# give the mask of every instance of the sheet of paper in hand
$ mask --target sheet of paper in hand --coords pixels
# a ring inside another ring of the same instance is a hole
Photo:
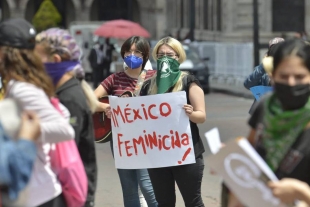
[[[205,133],[205,136],[207,140],[207,142],[209,146],[210,150],[212,154],[216,154],[220,149],[222,147],[222,143],[221,142],[218,128],[214,128]]]
[[[225,183],[229,188],[240,200],[245,206],[252,207],[286,207],[286,205],[282,203],[278,199],[274,197],[270,189],[267,185],[267,182],[271,180],[275,181],[278,180],[276,176],[245,138],[239,138],[229,141],[217,154],[206,157],[206,161],[210,167],[220,175],[221,175]]]
[[[109,96],[109,100],[112,114],[111,116],[114,154],[116,168],[125,169],[139,169],[165,167],[195,163],[195,158],[189,119],[182,107],[186,102],[186,93],[182,91],[170,93],[130,98],[120,98],[113,96]]]
[[[269,86],[253,86],[255,87],[251,87],[250,90],[257,101],[264,95],[269,92],[273,91],[273,87]]]

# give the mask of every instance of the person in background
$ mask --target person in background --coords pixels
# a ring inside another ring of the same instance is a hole
[[[40,120],[40,135],[35,145],[37,152],[32,174],[30,180],[24,189],[21,190],[16,200],[11,200],[7,193],[2,193],[3,203],[4,206],[17,207],[23,206],[30,207],[66,207],[65,199],[62,193],[62,187],[52,169],[49,155],[51,144],[73,139],[75,134],[73,128],[63,116],[55,109],[50,100],[55,95],[54,91],[54,87],[50,78],[46,72],[43,63],[34,51],[36,31],[30,23],[23,19],[7,19],[0,23],[0,74],[6,95],[5,97],[15,99],[19,104],[22,111],[34,111]]]
[[[253,145],[256,150],[274,172],[279,179],[288,178],[292,178],[297,179],[310,185],[310,158],[309,154],[310,136],[310,47],[303,40],[297,39],[292,39],[279,43],[273,57],[272,72],[272,76],[274,91],[260,100],[257,105],[248,123],[251,128],[248,138],[249,142]],[[232,193],[227,206],[243,206]]]
[[[18,197],[18,193],[26,186],[31,176],[32,171],[34,162],[35,162],[37,150],[36,147],[35,142],[40,135],[40,124],[39,119],[35,113],[29,111],[25,111],[21,116],[21,125],[18,137],[18,140],[14,140],[6,134],[0,122],[0,191],[7,191],[10,199],[14,200]]]
[[[253,73],[252,73],[245,79],[244,83],[244,87],[250,90],[252,87],[261,85],[262,86],[271,86],[271,83],[270,78],[266,72],[264,68],[262,62],[261,64],[255,67]],[[266,54],[266,57],[270,56],[274,56],[273,55],[276,49],[276,44],[277,44],[284,41],[284,39],[279,37],[277,37],[269,41],[269,46],[268,50]],[[253,110],[253,106],[255,105],[256,101],[255,99],[254,102],[251,107],[249,113],[252,114]]]
[[[204,163],[202,154],[205,150],[201,139],[199,135],[199,130],[196,124],[205,122],[206,118],[204,92],[198,80],[193,76],[179,70],[179,66],[186,58],[186,54],[181,43],[177,40],[171,37],[165,37],[156,44],[153,50],[153,56],[154,60],[157,60],[157,65],[160,66],[164,65],[168,67],[168,71],[171,71],[169,76],[166,71],[159,67],[156,74],[150,79],[143,84],[140,95],[143,96],[156,94],[171,93],[179,91],[186,91],[187,102],[183,107],[189,119],[191,130],[196,161],[196,163],[185,165],[169,167],[148,169],[154,190],[156,199],[158,203],[158,207],[172,207],[176,205],[175,184],[177,184],[183,198],[186,207],[204,207],[201,195],[201,186],[204,168]]]
[[[92,114],[96,109],[98,101],[92,89],[84,79],[83,74],[83,69],[79,60],[81,50],[72,36],[65,30],[57,28],[52,28],[38,34],[36,37],[36,51],[39,55],[44,63],[47,72],[51,78],[56,89],[56,94],[60,101],[69,111],[71,115],[70,122],[75,131],[75,139],[81,158],[83,162],[88,179],[88,192],[85,207],[89,207],[94,206],[96,186],[97,184],[97,166],[95,148]]]
[[[103,62],[104,54],[103,50],[104,48],[104,44],[99,41],[102,39],[102,38],[95,36],[94,39],[95,44],[93,46],[89,54],[88,59],[89,62],[92,69],[93,81],[93,87],[96,88],[104,78],[104,60]]]
[[[101,81],[108,77],[110,74],[110,66],[113,59],[113,51],[115,51],[115,47],[111,44],[110,43],[110,39],[106,38],[104,41],[102,37],[96,37],[95,40],[95,44],[91,50],[88,59],[93,70],[93,85],[95,89],[98,85],[99,85]]]
[[[107,95],[121,96],[126,91],[134,92],[138,79],[149,58],[150,47],[148,42],[145,38],[138,36],[132,36],[124,42],[121,48],[121,55],[125,63],[129,66],[127,70],[110,75],[109,77],[102,81],[95,91],[97,98]],[[157,207],[157,203],[155,197],[151,181],[150,180],[148,172],[146,169],[117,169],[121,183],[123,193],[124,205],[126,207],[140,207],[140,204],[138,192],[138,184],[142,192],[149,207]],[[98,107],[97,111],[104,111],[109,118],[111,112],[109,104],[101,103]],[[157,72],[153,70],[147,70],[145,80],[151,77]],[[111,148],[113,154],[113,144],[111,140]]]
[[[115,49],[115,47],[111,44],[110,43],[110,39],[108,38],[105,39],[105,44],[103,46],[103,77],[100,81],[105,79],[111,74],[110,71],[110,67],[112,60],[113,52]]]

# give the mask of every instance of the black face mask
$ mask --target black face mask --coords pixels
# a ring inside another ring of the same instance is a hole
[[[301,84],[293,86],[288,86],[290,85],[275,82],[274,86],[275,92],[275,94],[281,103],[283,108],[286,110],[294,110],[302,108],[307,102],[309,98],[310,92],[310,84]]]

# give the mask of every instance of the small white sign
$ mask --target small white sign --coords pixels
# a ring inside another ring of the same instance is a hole
[[[212,154],[216,154],[220,149],[222,147],[222,143],[221,142],[218,128],[214,128],[205,133],[205,136],[207,140],[209,146],[212,153]]]

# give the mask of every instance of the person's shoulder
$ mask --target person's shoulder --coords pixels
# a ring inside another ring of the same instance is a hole
[[[201,89],[202,87],[199,81],[194,75],[190,74],[186,74],[183,78],[182,81],[183,83],[187,88],[193,83],[197,84]]]
[[[272,94],[273,93],[269,93],[261,97],[261,99],[257,102],[255,104],[253,107],[254,107],[253,109],[254,113],[252,114],[260,114],[264,111],[265,105],[266,105],[268,100],[271,98]]]
[[[42,91],[42,92],[44,91],[40,88],[32,84],[27,82],[19,81],[12,80],[11,82],[10,80],[9,89],[13,92],[24,92],[29,93],[33,92],[37,93],[38,91]]]
[[[127,77],[126,73],[122,71],[120,72],[114,73],[109,76],[110,78],[110,76],[114,78]]]

